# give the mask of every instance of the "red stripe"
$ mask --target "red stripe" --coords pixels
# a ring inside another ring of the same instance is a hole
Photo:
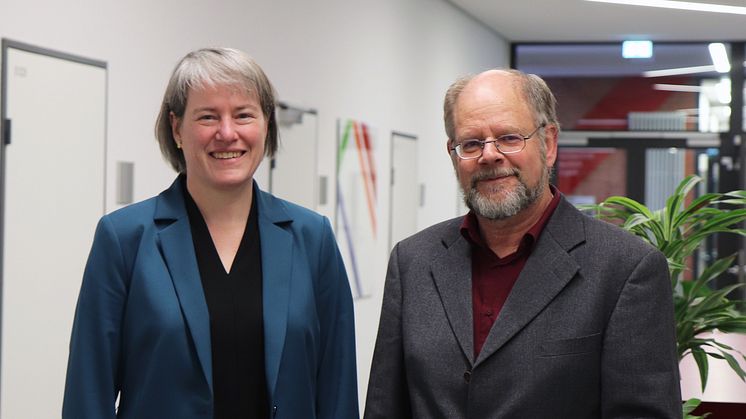
[[[374,196],[377,197],[377,177],[376,170],[374,162],[373,149],[371,145],[370,137],[368,127],[365,123],[362,124],[363,137],[368,163],[369,170],[370,170],[372,186],[373,188]]]
[[[360,165],[363,177],[363,182],[364,184],[371,223],[374,238],[376,237],[377,225],[375,214],[375,206],[374,204],[375,200],[370,184],[370,177],[363,154],[363,147],[360,130],[360,124],[353,122],[355,138]]]

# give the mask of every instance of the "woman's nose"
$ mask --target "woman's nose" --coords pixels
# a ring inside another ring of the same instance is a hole
[[[230,119],[222,119],[220,123],[218,132],[215,139],[226,141],[230,141],[235,139],[236,134],[236,130],[234,122]]]

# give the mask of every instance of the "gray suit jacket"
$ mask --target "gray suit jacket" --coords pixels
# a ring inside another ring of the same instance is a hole
[[[461,217],[437,224],[399,243],[392,252],[386,280],[383,305],[369,383],[365,419],[430,418],[456,419],[467,418],[680,418],[682,414],[671,287],[665,257],[658,251],[621,229],[582,214],[563,198],[546,226],[495,323],[478,357],[474,359],[470,246],[460,233]]]

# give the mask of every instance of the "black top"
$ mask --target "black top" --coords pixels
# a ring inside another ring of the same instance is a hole
[[[214,402],[214,419],[264,418],[269,416],[269,403],[266,389],[262,300],[262,278],[261,257],[256,200],[253,200],[243,237],[229,273],[226,273],[201,212],[186,189],[185,178],[182,184],[199,270],[210,317]]]

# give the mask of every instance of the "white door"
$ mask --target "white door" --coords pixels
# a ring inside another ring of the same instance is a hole
[[[2,340],[0,366],[0,418],[52,418],[60,415],[72,320],[83,271],[97,220],[104,213],[106,109],[106,66],[102,63],[40,49],[9,41],[3,41],[4,129],[9,127],[10,143],[3,146],[2,182],[6,191],[0,198],[4,206],[2,245]]]
[[[389,245],[389,250],[399,241],[417,232],[417,212],[420,205],[420,185],[417,179],[417,138],[410,135],[394,132],[392,133],[391,156],[390,224]]]

